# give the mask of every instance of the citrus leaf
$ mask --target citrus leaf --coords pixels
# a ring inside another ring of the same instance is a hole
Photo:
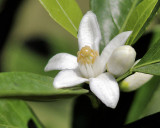
[[[93,11],[97,16],[98,22],[99,22],[102,35],[103,41],[101,44],[101,48],[103,49],[107,43],[109,43],[110,40],[118,34],[124,31],[133,31],[126,44],[131,45],[135,43],[140,37],[144,32],[146,28],[150,22],[153,17],[156,13],[159,8],[160,4],[160,1],[156,0],[113,0],[115,1],[107,0],[100,0],[102,1],[96,0],[91,0],[91,8]]]
[[[160,76],[160,63],[156,63],[152,64],[145,66],[135,69],[133,70],[136,72],[140,72],[154,75]]]
[[[16,72],[7,72],[5,73],[0,73],[0,97],[3,98],[19,98],[33,100],[47,101],[50,100],[64,98],[75,96],[79,96],[77,95],[88,93],[88,90],[83,89],[78,87],[77,88],[63,89],[55,89],[53,86],[53,78],[47,76],[37,75],[32,73]]]
[[[137,72],[141,72],[155,75],[160,75],[160,69],[159,71],[160,67],[160,41],[159,41],[153,45],[144,56],[140,61],[140,62],[133,67],[133,71]]]
[[[73,35],[76,37],[77,37],[77,33],[80,21],[81,21],[82,15],[81,9],[80,9],[78,5],[75,1],[76,0],[39,0],[40,2],[43,6],[48,12],[51,17],[58,23]]]
[[[133,31],[131,36],[129,38],[127,42],[125,43],[128,45],[133,45],[141,36],[144,32],[146,28],[149,24],[151,20],[158,10],[160,6],[160,1],[158,0],[145,0],[141,2],[134,10],[128,19],[127,24],[125,26],[124,31],[132,30]]]
[[[9,100],[1,99],[0,102],[0,127],[3,128],[34,128],[32,127],[37,128],[43,128],[42,126],[30,109],[24,101],[16,100]]]
[[[91,0],[91,9],[97,16],[97,17],[100,27],[103,40],[103,43],[101,43],[102,47],[102,48],[114,37],[119,33],[124,31],[126,25],[128,21],[128,19],[134,10],[135,8],[142,0],[113,0],[115,1],[109,0]]]

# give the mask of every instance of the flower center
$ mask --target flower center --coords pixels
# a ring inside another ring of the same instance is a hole
[[[77,62],[83,64],[93,64],[94,63],[97,56],[99,56],[98,51],[96,51],[92,49],[88,46],[83,47],[79,52],[78,50],[77,57],[78,55],[77,60]]]

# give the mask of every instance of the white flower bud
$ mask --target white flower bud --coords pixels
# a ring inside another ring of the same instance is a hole
[[[122,91],[126,91],[127,92],[135,90],[143,85],[149,81],[153,76],[153,75],[142,73],[137,72],[132,75],[124,79],[120,84],[120,88]]]
[[[114,50],[110,57],[108,62],[107,65],[107,71],[108,71],[117,77],[122,75],[128,71],[133,65],[135,61],[136,53],[134,49],[133,47],[132,49],[132,47],[128,45],[123,45],[125,46],[121,46]]]

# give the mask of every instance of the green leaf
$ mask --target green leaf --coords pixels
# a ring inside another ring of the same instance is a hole
[[[159,83],[160,79],[159,78],[159,81],[157,83],[158,85],[156,90],[155,90],[153,95],[149,102],[143,111],[143,114],[142,112],[141,117],[146,117],[144,116],[150,115],[155,113],[160,112],[160,101],[159,103],[160,95],[160,81]]]
[[[58,23],[73,35],[76,37],[77,37],[77,33],[80,21],[81,21],[82,15],[81,9],[80,9],[78,5],[75,1],[76,0],[39,0],[43,6],[48,12],[51,17]]]
[[[129,123],[139,119],[148,115],[146,111],[147,106],[151,103],[152,99],[155,94],[155,91],[158,92],[160,91],[156,91],[158,87],[159,89],[160,87],[159,85],[160,77],[156,77],[154,76],[151,81],[150,81],[141,87],[137,92],[134,99],[131,107],[127,117],[126,123]],[[159,98],[157,101],[152,104],[152,107],[156,105],[159,100]],[[151,114],[153,114],[152,112]]]
[[[0,73],[0,97],[3,98],[19,98],[33,100],[47,101],[50,100],[64,98],[75,96],[77,96],[81,94],[85,94],[88,93],[88,90],[83,89],[79,87],[75,88],[65,89],[55,89],[53,86],[53,78],[45,76],[37,75],[32,73],[14,72],[10,72],[6,73]]]
[[[18,100],[9,100],[1,99],[0,102],[0,127],[3,128],[29,128],[34,127],[39,128],[43,128],[40,123],[30,109],[25,102]]]
[[[159,71],[160,67],[160,41],[159,41],[153,45],[144,56],[140,61],[140,62],[133,67],[133,71],[137,72],[141,72],[155,75],[160,75],[160,69]]]
[[[159,75],[160,77],[160,63],[156,63],[154,64],[153,64],[145,66],[144,66],[133,70],[136,72],[140,72],[154,75]]]
[[[141,36],[144,32],[146,28],[149,24],[151,20],[158,10],[160,6],[160,1],[158,0],[143,0],[135,9],[132,13],[128,19],[127,24],[125,26],[124,31],[131,30],[133,31],[132,35],[129,38],[126,44],[129,45],[133,45]]]
[[[102,48],[114,37],[119,33],[124,31],[126,25],[128,21],[128,19],[132,13],[139,2],[141,2],[141,0],[113,0],[115,1],[107,0],[91,0],[91,9],[97,16],[98,21],[100,26],[102,37],[103,39]]]
[[[115,1],[107,0],[91,0],[91,8],[93,11],[97,16],[98,22],[99,22],[102,35],[103,41],[101,48],[105,48],[103,47],[114,37],[118,34],[124,31],[132,30],[133,32],[128,41],[127,44],[130,45],[134,44],[143,33],[145,29],[158,9],[160,5],[160,2],[157,0],[113,0]]]

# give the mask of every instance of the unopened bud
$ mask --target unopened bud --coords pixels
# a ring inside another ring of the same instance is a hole
[[[149,81],[153,76],[153,75],[142,73],[137,72],[132,75],[124,79],[120,84],[120,88],[122,91],[126,91],[127,92],[132,91],[137,89]]]
[[[108,71],[117,77],[122,75],[128,71],[133,65],[135,61],[136,53],[134,49],[133,47],[132,49],[132,47],[128,45],[123,45],[125,46],[121,46],[114,50],[107,64],[107,71]]]

